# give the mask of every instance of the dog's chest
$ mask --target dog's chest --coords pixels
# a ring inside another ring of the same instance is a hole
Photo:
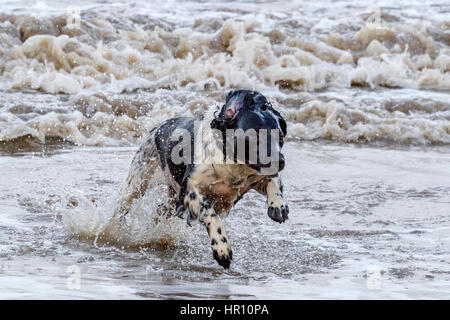
[[[238,200],[255,184],[263,178],[263,177],[256,175],[256,171],[244,165],[210,165],[199,169],[192,177],[191,183],[195,184],[196,186],[205,197],[214,204],[215,211],[219,213],[224,212],[228,212],[236,202]]]

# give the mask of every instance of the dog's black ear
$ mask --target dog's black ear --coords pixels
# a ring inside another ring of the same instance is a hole
[[[278,120],[280,127],[281,130],[284,136],[288,135],[287,134],[287,124],[285,120],[278,111],[273,108],[271,104],[270,103],[269,107],[271,111],[275,114],[278,119]]]
[[[279,119],[280,128],[283,133],[284,136],[288,135],[287,134],[287,124],[284,118],[280,115],[278,121]]]

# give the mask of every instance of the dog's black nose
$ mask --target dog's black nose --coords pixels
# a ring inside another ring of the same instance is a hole
[[[279,171],[282,171],[284,169],[285,165],[285,160],[283,154],[280,153],[279,158]]]

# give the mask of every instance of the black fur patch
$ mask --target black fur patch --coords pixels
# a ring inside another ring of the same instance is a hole
[[[181,185],[186,173],[192,169],[192,165],[187,165],[184,161],[182,163],[178,164],[173,163],[171,157],[173,149],[182,141],[183,137],[179,137],[179,139],[174,141],[171,137],[176,129],[180,128],[188,130],[191,136],[191,144],[193,147],[194,139],[194,118],[181,117],[179,118],[169,119],[161,124],[157,129],[155,135],[155,143],[157,147],[163,170],[167,165],[170,172],[178,184]],[[189,163],[192,164],[194,157],[194,148],[191,148],[191,154],[181,155],[180,157],[186,158],[182,160],[189,160]]]

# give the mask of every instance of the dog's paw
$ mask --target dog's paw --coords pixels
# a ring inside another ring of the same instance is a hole
[[[273,220],[277,222],[282,223],[286,220],[288,219],[289,209],[288,205],[287,205],[281,197],[280,197],[270,202],[268,210],[268,216]]]
[[[222,237],[218,240],[214,238],[211,241],[211,245],[213,253],[213,257],[219,264],[220,265],[226,269],[230,269],[229,268],[232,258],[232,252],[231,247],[229,243],[229,241],[226,236]]]

